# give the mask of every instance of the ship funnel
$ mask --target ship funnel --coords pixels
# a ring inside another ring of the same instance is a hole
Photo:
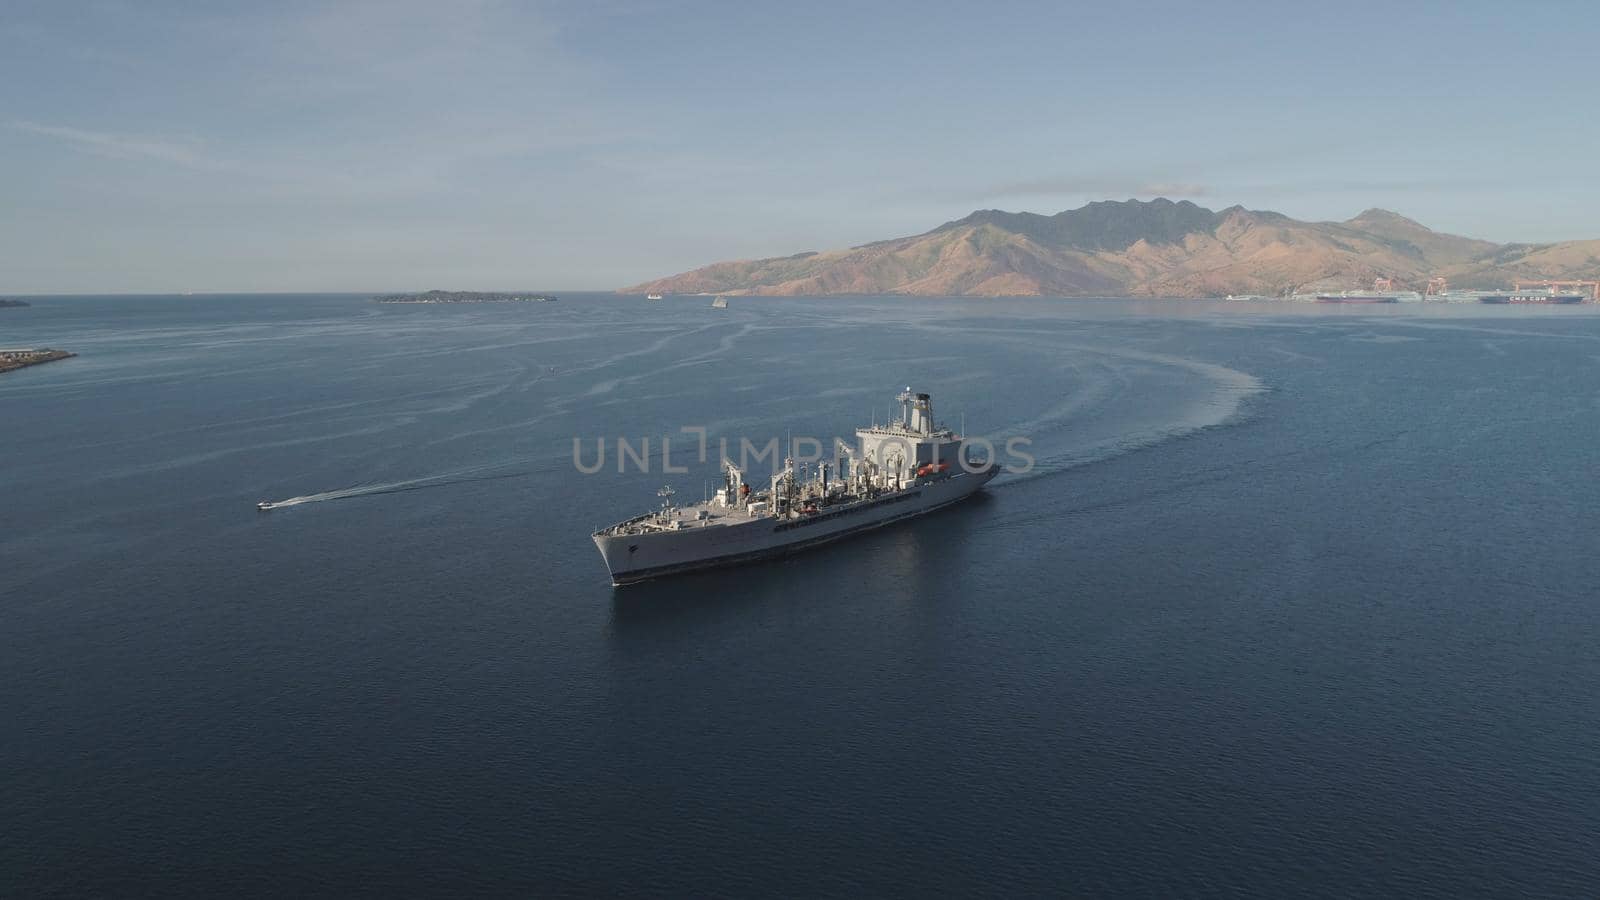
[[[931,434],[935,430],[935,426],[930,395],[926,393],[914,393],[908,398],[906,423],[909,430],[919,434]]]

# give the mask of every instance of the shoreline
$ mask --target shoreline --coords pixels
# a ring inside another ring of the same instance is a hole
[[[76,357],[77,353],[47,348],[21,349],[0,350],[0,374],[36,365]]]
[[[420,293],[380,295],[372,298],[373,302],[392,304],[448,304],[471,303],[523,302],[552,302],[558,298],[550,295],[493,292],[461,291],[455,292],[434,290]]]

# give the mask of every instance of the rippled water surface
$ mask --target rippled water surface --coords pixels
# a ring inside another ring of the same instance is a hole
[[[593,894],[1344,896],[1600,896],[1600,740],[1596,440],[1600,432],[1600,320],[1591,309],[1325,308],[1160,302],[737,299],[717,312],[705,300],[573,295],[553,304],[385,307],[351,296],[38,298],[32,308],[0,311],[0,346],[61,346],[79,358],[0,375],[0,894]],[[663,481],[695,499],[716,468],[694,460],[693,426],[718,439],[848,435],[908,384],[933,393],[941,419],[997,441],[1023,436],[1036,464],[961,506],[786,561],[612,590],[587,533],[652,505]],[[656,472],[574,471],[573,438],[650,440]],[[659,471],[662,434],[689,473]]]

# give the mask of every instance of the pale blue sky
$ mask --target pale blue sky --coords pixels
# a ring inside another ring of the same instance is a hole
[[[1600,9],[1589,3],[1271,3],[1237,2],[844,3],[502,2],[197,3],[0,1],[0,292],[421,289],[425,287],[607,289],[723,259],[831,248],[921,231],[984,206],[1049,213],[1097,199],[1171,195],[1219,208],[1238,203],[1310,219],[1345,219],[1372,205],[1391,208],[1437,229],[1506,241],[1600,237],[1599,82]]]

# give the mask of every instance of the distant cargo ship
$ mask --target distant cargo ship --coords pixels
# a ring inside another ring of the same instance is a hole
[[[1297,299],[1303,303],[1421,303],[1422,295],[1413,290],[1344,290],[1337,293],[1330,291],[1323,293],[1297,293],[1289,299]]]
[[[894,424],[858,429],[859,447],[834,471],[824,462],[808,477],[789,459],[766,488],[753,491],[739,468],[726,463],[723,484],[709,501],[686,507],[673,506],[671,488],[660,490],[661,508],[597,531],[592,536],[615,585],[785,555],[922,514],[970,497],[1002,471],[993,460],[973,461],[966,456],[964,437],[934,422],[930,395],[907,390],[897,397],[903,413]]]
[[[1413,291],[1345,291],[1336,293],[1318,293],[1310,297],[1312,302],[1325,303],[1378,304],[1406,302],[1417,302],[1423,299],[1421,295]]]
[[[1516,291],[1509,294],[1505,301],[1484,301],[1488,302],[1503,302],[1515,304],[1575,304],[1584,302],[1586,297],[1583,293],[1559,292],[1553,289],[1534,290]]]
[[[1573,304],[1584,303],[1589,299],[1585,294],[1541,288],[1515,291],[1453,290],[1434,295],[1433,299],[1443,302],[1459,303],[1504,304]]]
[[[1434,299],[1441,302],[1456,303],[1504,303],[1509,302],[1509,294],[1503,291],[1451,290],[1434,295]]]
[[[1313,298],[1313,302],[1320,303],[1357,303],[1366,304],[1389,303],[1397,302],[1396,298],[1387,295],[1374,293],[1340,293],[1336,294],[1318,294]]]

